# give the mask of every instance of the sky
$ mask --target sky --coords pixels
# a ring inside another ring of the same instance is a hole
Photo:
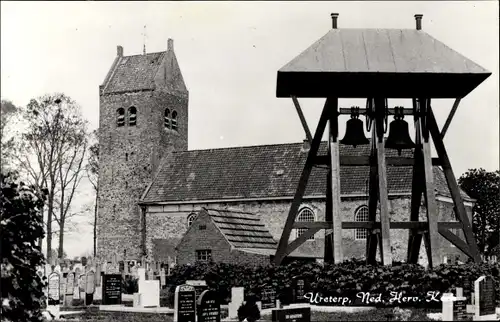
[[[492,72],[491,76],[462,100],[444,140],[457,179],[466,169],[482,167],[490,171],[499,169],[499,7],[497,1],[446,1],[278,2],[41,2],[9,2],[1,1],[1,97],[21,106],[26,105],[30,99],[48,93],[63,92],[78,102],[92,130],[98,127],[99,103],[98,89],[115,58],[117,45],[124,46],[124,55],[141,54],[145,43],[147,52],[166,51],[168,38],[174,39],[175,52],[189,92],[189,150],[198,149],[299,142],[304,139],[305,135],[291,99],[276,98],[276,78],[278,70],[325,34],[331,27],[330,13],[338,12],[338,28],[415,28],[414,14],[423,14],[422,29],[448,46]],[[76,230],[65,237],[65,249],[69,256],[79,256],[92,249],[92,230],[87,218],[79,218]],[[299,99],[312,132],[317,123],[325,99]],[[435,100],[432,104],[439,126],[443,126],[454,100]],[[91,185],[83,183],[77,203],[84,204],[92,201]],[[340,107],[364,106],[365,100],[339,100]],[[340,121],[340,137],[345,132],[345,122]],[[402,103],[389,100],[389,107]],[[409,101],[404,103],[410,109]]]

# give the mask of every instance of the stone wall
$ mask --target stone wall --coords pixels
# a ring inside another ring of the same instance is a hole
[[[148,253],[153,252],[152,239],[159,239],[173,237],[182,237],[188,228],[187,218],[191,213],[199,211],[202,207],[216,209],[224,209],[250,212],[260,215],[261,221],[265,224],[276,241],[279,241],[289,209],[291,203],[290,199],[281,201],[256,201],[202,204],[165,205],[149,206],[147,212],[146,244]],[[366,240],[355,240],[355,230],[343,230],[343,242],[344,258],[361,258],[365,256]],[[391,230],[391,241],[394,260],[402,261],[406,260],[406,256],[408,244],[408,230]],[[410,205],[410,197],[390,198],[391,221],[409,221]],[[355,212],[360,206],[367,205],[367,198],[343,198],[341,205],[341,213],[344,221],[354,221]],[[307,241],[299,247],[298,251],[315,255],[323,258],[324,246],[324,230],[320,230],[315,236],[314,240]],[[309,207],[315,214],[315,221],[324,221],[325,215],[325,204],[323,200],[317,199],[310,199],[304,201],[301,207]],[[451,258],[455,254],[461,254],[463,261],[465,256],[440,235],[438,248],[441,257]],[[453,221],[453,205],[442,201],[438,201],[439,209],[439,216],[438,221]],[[424,245],[422,241],[420,253],[420,262],[424,265],[428,265]],[[425,209],[421,208],[420,221],[426,221]],[[290,241],[296,238],[295,232],[291,233]],[[379,253],[376,258],[380,258]]]
[[[152,91],[104,95],[100,95],[99,152],[100,176],[99,180],[98,239],[98,255],[105,258],[115,253],[121,255],[126,251],[127,258],[134,259],[139,259],[141,255],[141,212],[137,204],[141,196],[152,179],[160,159],[166,154],[175,149],[187,150],[188,96],[176,96],[161,91]],[[122,107],[126,110],[131,106],[135,106],[137,110],[137,125],[129,127],[127,113],[125,120],[125,126],[117,127],[117,109]],[[179,128],[178,132],[164,128],[164,111],[166,107],[177,110]]]

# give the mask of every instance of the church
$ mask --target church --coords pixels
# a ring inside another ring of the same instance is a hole
[[[167,51],[126,56],[122,47],[117,46],[117,55],[99,90],[100,98],[99,133],[99,156],[98,257],[105,258],[117,254],[127,260],[138,260],[143,256],[154,260],[182,264],[193,263],[198,260],[211,260],[248,264],[267,263],[276,250],[309,148],[308,141],[294,143],[195,150],[188,149],[189,93],[174,51],[174,41],[168,38]],[[368,166],[342,166],[340,170],[341,196],[341,214],[344,221],[366,221],[368,217]],[[412,166],[387,166],[387,181],[391,220],[407,221],[409,217],[412,177]],[[296,221],[325,221],[325,211],[327,171],[319,166],[313,169]],[[433,174],[440,221],[456,221],[452,200],[441,168],[434,165]],[[343,230],[342,236],[345,258],[361,258],[365,256],[367,233],[365,229]],[[292,253],[289,257],[322,261],[324,252],[325,230],[321,230]],[[391,230],[393,260],[405,261],[409,232],[405,230]],[[442,261],[460,256],[465,261],[465,254],[439,235],[439,253]],[[367,156],[370,152],[369,145],[356,147],[340,145],[340,156]],[[461,192],[467,211],[470,217],[474,200]],[[423,243],[420,252],[420,263],[427,262]],[[294,229],[291,240],[303,233],[303,229]],[[386,150],[387,156],[397,156],[396,150]],[[328,145],[324,141],[319,149],[325,153]],[[421,209],[420,220],[426,221],[425,211]],[[412,156],[412,150],[406,150],[402,155]]]

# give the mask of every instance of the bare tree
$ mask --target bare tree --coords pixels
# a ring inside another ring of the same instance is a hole
[[[69,96],[58,94],[47,95],[31,100],[25,109],[23,115],[27,123],[27,129],[20,138],[16,152],[16,157],[19,167],[24,173],[29,181],[38,189],[47,189],[48,195],[46,204],[47,208],[46,228],[47,244],[47,249],[52,250],[52,225],[55,221],[59,226],[59,257],[63,256],[64,227],[69,215],[74,194],[81,179],[84,159],[88,141],[87,134],[87,122],[82,118],[79,107]],[[49,262],[52,256],[51,252],[47,250],[47,258]]]
[[[1,152],[1,168],[2,172],[7,171],[12,160],[12,153],[14,146],[14,137],[11,135],[13,134],[11,130],[13,121],[18,114],[19,110],[11,101],[2,99],[1,102],[1,109],[0,114],[1,118],[0,123],[0,130]]]
[[[95,194],[94,212],[93,229],[93,256],[96,257],[97,241],[97,226],[98,204],[98,171],[99,163],[98,165],[99,154],[98,133],[96,129],[95,131],[93,131],[91,136],[93,143],[89,148],[86,172],[87,170],[87,176],[93,187]]]

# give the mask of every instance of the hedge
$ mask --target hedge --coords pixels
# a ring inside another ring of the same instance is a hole
[[[221,263],[210,263],[198,262],[193,265],[181,265],[174,268],[167,282],[169,288],[165,291],[168,304],[173,306],[175,287],[184,283],[188,280],[206,280],[208,288],[218,293],[226,304],[230,301],[231,287],[241,286],[245,288],[245,295],[254,294],[259,297],[265,285],[275,288],[278,297],[285,304],[291,302],[290,296],[292,288],[293,279],[298,277],[310,280],[310,291],[330,296],[338,296],[354,298],[359,292],[382,293],[385,300],[390,297],[389,291],[400,292],[407,296],[415,296],[424,299],[429,291],[438,291],[441,295],[446,292],[453,292],[456,287],[463,287],[465,278],[469,278],[473,293],[474,281],[482,275],[494,276],[496,292],[500,295],[500,265],[484,263],[480,264],[440,265],[433,269],[427,269],[417,264],[395,263],[391,266],[384,266],[379,263],[372,265],[366,265],[364,260],[354,259],[338,264],[305,263],[298,261],[286,265],[278,266],[271,265],[254,268],[246,266]],[[387,300],[378,305],[391,305]],[[424,301],[423,306],[433,306]],[[500,304],[500,296],[497,296],[497,304]],[[396,302],[393,306],[405,306]],[[435,302],[436,306],[440,306],[440,302]]]

